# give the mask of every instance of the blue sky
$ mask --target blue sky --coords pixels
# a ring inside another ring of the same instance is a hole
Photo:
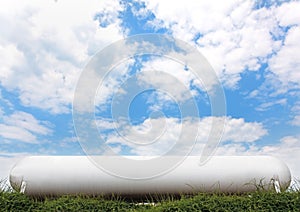
[[[160,1],[156,0],[136,1],[71,1],[30,1],[26,3],[1,1],[0,14],[0,56],[1,60],[0,75],[0,177],[4,178],[13,164],[21,158],[28,155],[81,155],[85,154],[76,137],[72,115],[72,103],[77,83],[84,68],[98,51],[119,40],[134,35],[145,33],[157,33],[170,36],[183,41],[197,49],[210,63],[224,90],[226,101],[226,114],[220,118],[212,116],[209,95],[189,68],[169,58],[152,55],[147,55],[131,58],[116,65],[96,95],[95,105],[98,128],[102,136],[117,154],[150,155],[164,154],[171,148],[179,135],[181,127],[192,129],[199,127],[200,131],[197,139],[199,143],[191,154],[200,155],[208,135],[212,119],[225,120],[224,133],[216,154],[221,155],[274,155],[287,163],[295,177],[300,177],[300,96],[300,15],[300,1],[248,1],[230,0],[225,4],[218,1]],[[172,77],[166,78],[159,74],[147,75],[148,71],[153,69],[166,72],[188,87],[199,109],[199,115],[191,114],[185,117],[181,117],[179,104],[189,104],[190,99],[185,91],[176,88]],[[112,98],[118,107],[122,107],[122,103],[138,86],[154,88],[140,93],[133,99],[128,110],[129,118],[116,121],[117,117],[111,111]],[[157,142],[149,146],[133,144],[121,138],[152,140],[153,136],[157,132],[160,136]],[[136,74],[138,80],[133,83],[121,84]],[[186,136],[187,140],[194,138]]]

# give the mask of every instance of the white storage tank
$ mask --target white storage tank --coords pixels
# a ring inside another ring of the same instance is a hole
[[[267,190],[275,189],[283,191],[290,185],[291,179],[290,171],[286,164],[276,158],[268,156],[213,156],[208,162],[203,165],[199,165],[199,157],[195,156],[189,156],[178,166],[172,170],[162,175],[148,179],[134,180],[115,176],[108,173],[99,168],[86,156],[31,156],[23,159],[16,164],[12,169],[10,175],[10,183],[13,188],[28,195],[39,196],[74,194],[99,195],[105,195],[116,194],[126,196],[136,196],[152,194],[183,194],[199,192],[223,192],[227,193],[238,192],[247,192],[254,191],[262,187]],[[109,156],[96,156],[101,160]],[[135,155],[131,159],[139,159]],[[137,169],[136,172],[141,171]]]

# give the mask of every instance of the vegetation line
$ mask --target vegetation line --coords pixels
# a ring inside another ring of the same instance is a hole
[[[300,192],[286,192],[278,194],[274,192],[256,192],[244,194],[212,194],[202,193],[192,196],[188,196],[182,195],[178,197],[173,197],[171,196],[157,199],[153,198],[149,201],[144,203],[133,200],[113,197],[111,199],[98,196],[92,197],[79,195],[75,196],[65,196],[54,198],[47,198],[41,199],[31,198],[23,194],[14,192],[2,191],[0,194],[0,205],[1,211],[299,211],[300,207]]]
[[[7,185],[7,179],[0,181],[0,205],[1,211],[295,211],[300,212],[300,190],[291,190],[281,193],[277,193],[268,191],[260,190],[256,192],[239,194],[232,194],[216,193],[212,194],[204,193],[200,193],[196,195],[182,195],[178,196],[166,195],[157,195],[151,196],[144,201],[133,199],[126,199],[116,196],[107,197],[78,195],[74,196],[70,195],[52,198],[49,197],[40,199],[26,196],[26,195],[15,192]]]

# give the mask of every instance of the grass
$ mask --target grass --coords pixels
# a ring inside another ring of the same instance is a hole
[[[239,195],[235,194],[231,195],[227,194],[210,194],[200,193],[194,196],[185,196],[183,195],[178,197],[166,196],[157,200],[152,200],[145,203],[140,203],[133,200],[127,200],[117,197],[106,198],[102,197],[72,196],[65,196],[54,198],[49,198],[41,199],[31,198],[23,194],[4,191],[0,193],[0,207],[1,211],[285,211],[300,211],[300,192],[286,192],[278,194],[271,192],[257,192]]]
[[[297,190],[284,192],[278,194],[274,192],[259,190],[256,192],[240,194],[231,194],[213,193],[215,194],[201,193],[192,196],[188,195],[175,196],[169,195],[154,195],[149,197],[148,200],[141,202],[140,200],[126,199],[116,196],[107,197],[95,196],[95,197],[79,195],[75,196],[65,196],[40,199],[26,196],[26,195],[15,192],[8,186],[6,180],[2,180],[0,183],[0,211],[158,211],[156,212],[165,211],[233,211],[295,211],[300,212],[300,193],[299,186]],[[296,185],[299,185],[299,180]]]

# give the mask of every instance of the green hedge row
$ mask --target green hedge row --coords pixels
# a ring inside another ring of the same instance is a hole
[[[267,192],[258,192],[254,193],[237,195],[215,194],[207,194],[201,193],[197,195],[189,197],[185,196],[174,198],[170,196],[166,198],[161,198],[160,201],[149,201],[145,204],[138,203],[137,201],[131,200],[123,200],[120,198],[111,198],[75,196],[65,196],[56,198],[34,199],[20,193],[0,192],[0,211],[284,211],[282,212],[290,211],[300,211],[300,192],[288,192],[279,194]]]

